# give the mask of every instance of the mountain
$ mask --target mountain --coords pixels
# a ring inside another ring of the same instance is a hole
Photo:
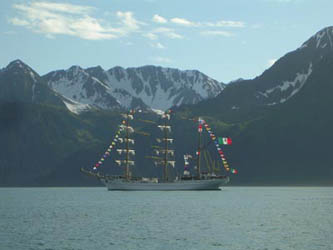
[[[0,182],[0,186],[57,186],[102,185],[98,180],[82,175],[79,171],[81,167],[90,168],[109,144],[122,119],[119,110],[111,110],[94,109],[90,106],[84,112],[80,112],[81,104],[64,97],[52,90],[36,72],[20,60],[16,60],[0,71]],[[153,164],[147,164],[147,159],[143,156],[150,147],[151,140],[140,134],[135,139],[141,143],[136,144],[137,152],[145,151],[137,161],[141,167],[136,169],[136,173],[149,175],[153,168]],[[153,111],[143,114],[142,119],[154,120],[158,117]],[[118,173],[120,169],[104,168],[111,173]],[[134,126],[139,130],[143,125],[139,123]]]
[[[233,183],[246,184],[289,184],[299,184],[304,185],[333,184],[333,170],[332,165],[333,159],[330,154],[330,138],[333,138],[333,131],[331,127],[333,120],[331,113],[333,102],[331,95],[333,91],[333,27],[329,27],[320,31],[309,39],[299,48],[287,54],[281,58],[270,68],[254,79],[233,83],[227,86],[219,96],[193,106],[183,107],[180,112],[190,116],[200,116],[209,121],[218,135],[230,135],[233,139],[233,150],[225,149],[228,153],[230,164],[239,170],[240,175],[233,178]]]
[[[0,175],[0,186],[36,186],[51,185],[55,186],[62,185],[96,185],[101,184],[95,179],[90,179],[78,172],[81,167],[91,167],[108,145],[121,120],[119,112],[123,108],[118,101],[111,96],[105,96],[104,103],[110,103],[109,107],[103,109],[93,108],[98,106],[92,103],[82,104],[79,98],[68,98],[53,90],[47,83],[47,77],[55,78],[55,74],[41,77],[32,69],[20,60],[16,60],[0,71]],[[103,82],[103,72],[98,67],[85,70],[75,66],[66,71],[58,72],[59,79],[66,78],[79,81],[87,92],[102,98],[108,88]],[[139,167],[135,169],[134,173],[148,175],[159,173],[150,161],[145,158],[151,146],[151,138],[145,138],[141,135],[137,135],[135,139],[141,143],[135,144],[137,152],[141,152],[137,160]],[[142,119],[155,120],[159,118],[154,112],[148,112]],[[151,133],[158,133],[159,129],[149,124],[147,130]],[[112,175],[120,170],[106,168]],[[135,97],[131,100],[137,99],[137,103],[146,106],[140,99]],[[144,125],[139,123],[134,126],[139,129]],[[101,73],[100,77],[101,81],[93,76]]]
[[[329,27],[320,31],[309,39],[299,48],[285,55],[275,62],[273,66],[268,69],[259,76],[251,80],[246,80],[234,82],[230,84],[215,98],[205,101],[196,107],[204,112],[214,113],[218,108],[223,114],[225,119],[230,119],[236,121],[245,117],[247,119],[254,116],[259,115],[265,110],[273,106],[284,103],[294,97],[306,84],[313,71],[315,66],[322,61],[325,56],[332,54],[333,50],[333,27]]]
[[[261,75],[251,80],[241,80],[228,84],[219,95],[208,100],[204,100],[195,104],[184,104],[174,108],[175,116],[172,120],[172,133],[175,139],[174,144],[176,151],[176,165],[173,174],[180,174],[184,169],[183,154],[195,153],[197,140],[197,125],[191,119],[199,116],[206,120],[217,136],[230,136],[233,141],[233,146],[224,146],[223,150],[231,167],[238,169],[239,174],[231,177],[231,184],[248,185],[333,185],[333,172],[330,145],[333,137],[331,109],[333,105],[331,94],[333,90],[333,69],[332,26],[318,32],[299,48],[285,55]],[[20,61],[14,61],[0,72],[0,186],[21,186],[98,185],[98,181],[87,177],[79,173],[81,166],[90,169],[98,161],[108,147],[122,119],[120,113],[123,108],[120,99],[114,96],[115,91],[121,84],[130,82],[122,90],[145,105],[144,101],[158,102],[154,99],[141,99],[145,86],[156,86],[156,98],[164,99],[157,93],[168,93],[179,85],[167,85],[168,81],[156,81],[167,77],[167,69],[149,66],[133,69],[112,68],[111,73],[99,67],[84,69],[75,66],[65,71],[57,71],[41,77],[29,67]],[[135,134],[136,166],[132,169],[135,175],[153,176],[161,173],[146,156],[150,154],[156,138],[160,131],[154,123],[160,118],[152,112],[146,111],[133,124],[135,128],[151,135]],[[100,171],[118,175],[121,171],[113,161],[117,152],[113,154]],[[70,94],[72,83],[80,95],[65,97],[52,89],[64,87]],[[90,99],[89,96],[100,97],[104,102],[98,104],[98,99]],[[170,70],[175,73],[171,77],[177,82],[177,71]],[[180,75],[187,75],[188,71],[178,71]],[[203,141],[209,142],[208,133]],[[178,82],[185,81],[186,78],[179,78]],[[169,100],[175,100],[178,92]],[[211,157],[217,161],[217,153]],[[51,83],[48,79],[58,79]],[[161,72],[154,75],[152,71]],[[149,73],[145,74],[144,67]],[[133,97],[137,90],[138,95]]]
[[[62,96],[58,94],[51,89],[46,85],[38,74],[26,64],[19,60],[14,60],[16,61],[11,62],[8,66],[0,71],[0,101],[5,102],[15,102],[17,101],[29,103],[41,103],[55,105],[64,106]]]
[[[79,161],[87,161],[94,158],[94,152],[103,146],[109,133],[115,130],[117,125],[112,122],[120,117],[115,113],[105,113],[92,109],[83,116],[76,115],[74,111],[80,106],[63,97],[51,89],[36,72],[20,60],[15,60],[6,67],[0,70],[0,186],[12,185],[19,186],[44,185],[58,185],[64,182],[65,177],[71,172],[78,172],[80,164],[77,160],[74,167],[69,160],[76,156]],[[60,173],[64,173],[61,178],[50,180],[50,176]],[[72,180],[73,185],[79,185],[81,176]],[[97,182],[87,180],[88,185]],[[67,109],[69,104],[73,110]],[[72,185],[67,181],[66,185]]]
[[[42,77],[50,87],[60,94],[70,99],[83,104],[88,104],[102,109],[137,108],[150,108],[154,109],[165,110],[173,106],[178,106],[184,104],[193,104],[203,100],[217,96],[223,89],[225,85],[216,81],[200,72],[195,70],[190,70],[182,71],[177,69],[165,68],[153,66],[146,66],[135,68],[129,68],[115,67],[105,71],[99,66],[86,69],[83,69],[78,66],[73,66],[66,70],[60,70],[51,72]]]

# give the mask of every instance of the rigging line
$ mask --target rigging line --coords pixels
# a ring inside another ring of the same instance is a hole
[[[158,161],[163,161],[165,160],[161,157],[153,156],[145,156],[145,158],[149,159],[160,160]]]
[[[209,173],[210,171],[211,173],[210,165],[209,167],[209,162],[207,156],[207,151],[205,150],[203,151],[205,162],[206,160],[206,165]]]
[[[216,160],[216,166],[215,170],[218,172],[220,172],[222,168],[220,165],[220,161],[218,160]]]
[[[200,148],[202,151],[206,149],[212,142],[212,140],[210,140],[207,144]],[[195,160],[197,160],[198,156],[192,158]]]
[[[211,140],[209,140],[209,142],[201,148],[203,150],[207,148],[213,141]]]
[[[150,136],[152,134],[144,132],[136,130],[134,130],[134,133],[146,136]]]
[[[148,120],[138,119],[137,120],[139,121],[152,124],[158,124],[156,122]]]
[[[208,155],[209,160],[211,163],[212,168],[212,172],[215,172],[216,168],[215,167],[215,160],[213,161],[211,154],[208,153],[207,155]]]

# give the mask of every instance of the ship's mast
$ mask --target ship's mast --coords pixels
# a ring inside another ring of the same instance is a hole
[[[134,112],[130,111],[126,114],[122,114],[125,119],[125,123],[121,125],[121,129],[126,132],[123,138],[119,138],[117,139],[121,142],[119,143],[124,143],[125,148],[123,149],[117,149],[117,151],[120,155],[125,152],[125,159],[123,160],[116,160],[116,161],[119,165],[123,165],[125,167],[124,176],[125,180],[130,180],[131,175],[130,172],[130,165],[134,165],[134,161],[130,160],[130,155],[135,155],[135,151],[134,150],[130,148],[130,143],[134,144],[134,140],[130,138],[130,134],[134,132],[133,128],[130,125],[130,120],[133,120],[133,113]]]
[[[155,151],[158,156],[157,157],[155,156],[151,158],[155,160],[155,164],[162,164],[163,168],[163,178],[164,182],[169,180],[168,170],[168,166],[170,165],[174,167],[175,165],[175,161],[171,160],[169,156],[174,156],[174,150],[169,149],[169,144],[173,143],[173,139],[169,137],[169,132],[171,132],[171,126],[166,122],[171,119],[170,118],[170,114],[171,113],[167,112],[162,116],[162,119],[164,119],[163,125],[158,125],[158,127],[162,130],[163,134],[163,138],[156,138],[157,142],[161,143],[161,146],[157,146],[155,150]]]
[[[129,180],[129,140],[128,142],[129,138],[129,114],[128,112],[126,119],[126,138],[125,142],[126,146],[126,161],[125,176],[126,180]]]
[[[198,134],[199,132],[198,141],[197,158],[197,178],[200,179],[201,177],[200,161],[201,157],[201,143],[202,127],[202,123],[200,117],[198,119]]]
[[[167,123],[165,118],[164,127],[164,149],[165,147],[164,154],[164,165],[163,174],[163,178],[166,182],[168,179],[168,170],[167,172],[168,159],[168,130],[166,129]]]

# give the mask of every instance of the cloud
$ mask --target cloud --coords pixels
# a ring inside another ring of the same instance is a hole
[[[13,25],[20,26],[28,26],[30,23],[28,21],[18,18],[14,17],[16,18],[12,18],[10,21]]]
[[[163,17],[156,14],[155,14],[152,19],[154,22],[163,24],[166,23],[167,23],[167,19],[166,19]]]
[[[212,25],[216,27],[228,27],[237,28],[241,28],[245,27],[245,23],[240,21],[230,21],[223,20],[219,21],[215,23],[210,23],[210,25]]]
[[[300,0],[265,0],[263,1],[270,2],[278,2],[283,3],[296,2],[300,2]]]
[[[201,35],[210,36],[220,36],[229,37],[233,36],[233,34],[229,32],[225,31],[221,31],[216,30],[212,31],[204,31],[200,33]]]
[[[195,23],[183,18],[173,18],[172,17],[171,22],[179,25],[188,26],[197,26],[199,25]]]
[[[240,21],[230,21],[222,20],[214,22],[194,22],[181,17],[175,17],[169,20],[157,14],[152,17],[155,27],[149,27],[147,24],[136,19],[133,12],[127,11],[119,11],[111,13],[107,11],[101,10],[103,14],[97,17],[96,8],[90,6],[64,3],[49,2],[41,0],[32,2],[13,4],[13,8],[17,14],[8,20],[12,25],[23,27],[37,33],[42,34],[49,38],[55,38],[59,35],[65,35],[88,40],[96,40],[115,39],[133,34],[134,33],[142,35],[152,41],[155,41],[162,37],[173,39],[183,39],[184,37],[178,31],[174,25],[185,27],[193,27],[198,28],[202,35],[221,36],[227,37],[234,35],[230,32],[217,30],[222,27],[237,28],[245,27],[245,23]],[[206,27],[216,29],[212,31],[203,31]],[[112,22],[105,19],[111,17],[115,18]],[[159,49],[163,46],[159,42]],[[164,26],[169,24],[169,27]]]
[[[161,49],[165,49],[165,46],[158,42],[158,43],[152,44],[150,45],[154,48]]]
[[[133,13],[131,12],[124,12],[118,11],[117,14],[118,18],[122,21],[121,22],[124,26],[125,27],[132,30],[138,30],[141,24],[142,25],[145,23],[137,21],[133,16]]]
[[[267,63],[267,66],[270,67],[278,60],[276,59],[269,59]]]
[[[164,27],[160,27],[150,31],[150,32],[143,34],[143,36],[151,40],[158,40],[160,36],[162,36],[173,39],[182,39],[183,37],[183,36],[175,32],[174,29]]]
[[[160,63],[166,63],[167,64],[172,62],[173,61],[169,58],[163,57],[156,57],[151,59],[154,61]]]
[[[55,12],[60,12],[74,14],[85,14],[95,9],[93,7],[77,5],[60,3],[44,2],[33,2],[31,5],[35,7],[35,8],[42,9]],[[24,5],[17,5],[15,6],[20,6],[22,7]]]
[[[157,40],[158,38],[158,36],[156,34],[152,33],[145,33],[147,34],[143,34],[143,36],[151,40]]]
[[[158,28],[152,31],[152,33],[159,33],[169,38],[174,39],[181,39],[184,37],[179,34],[177,34],[174,30],[174,29],[162,27],[160,28]]]
[[[138,31],[143,23],[136,20],[131,12],[117,12],[117,17],[120,23],[120,27],[114,27],[107,23],[103,20],[92,17],[91,14],[95,9],[91,7],[87,6],[68,4],[45,2],[32,2],[27,4],[14,4],[13,8],[19,12],[20,17],[14,17],[8,20],[13,25],[26,27],[34,32],[44,34],[48,37],[53,38],[57,35],[68,35],[90,40],[115,39],[126,35],[132,32]]]
[[[241,28],[245,27],[245,23],[241,21],[234,21],[222,20],[215,22],[195,22],[188,20],[184,18],[172,18],[171,21],[173,23],[179,25],[190,27],[224,27],[237,28]]]

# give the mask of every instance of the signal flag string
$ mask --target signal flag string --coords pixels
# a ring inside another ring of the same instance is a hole
[[[121,125],[127,124],[126,123],[126,120],[122,120],[121,124],[120,126],[119,124],[119,128],[114,137],[111,143],[98,162],[93,165],[93,170],[97,170],[104,162],[106,158],[110,157],[111,153],[111,152],[115,147],[117,142],[121,140],[118,139],[121,133],[124,129]],[[132,115],[136,112],[133,110],[131,110],[130,113]],[[140,111],[141,110],[137,111],[140,112]]]
[[[199,123],[198,128],[199,132],[202,132],[202,127],[204,127],[208,133],[215,145],[219,155],[222,161],[224,167],[226,171],[230,172],[234,174],[237,174],[238,172],[236,169],[232,168],[230,168],[228,163],[222,150],[221,144],[226,145],[230,145],[233,143],[232,142],[231,138],[227,137],[216,137],[216,136],[212,131],[210,127],[206,121],[202,119],[199,119]]]

